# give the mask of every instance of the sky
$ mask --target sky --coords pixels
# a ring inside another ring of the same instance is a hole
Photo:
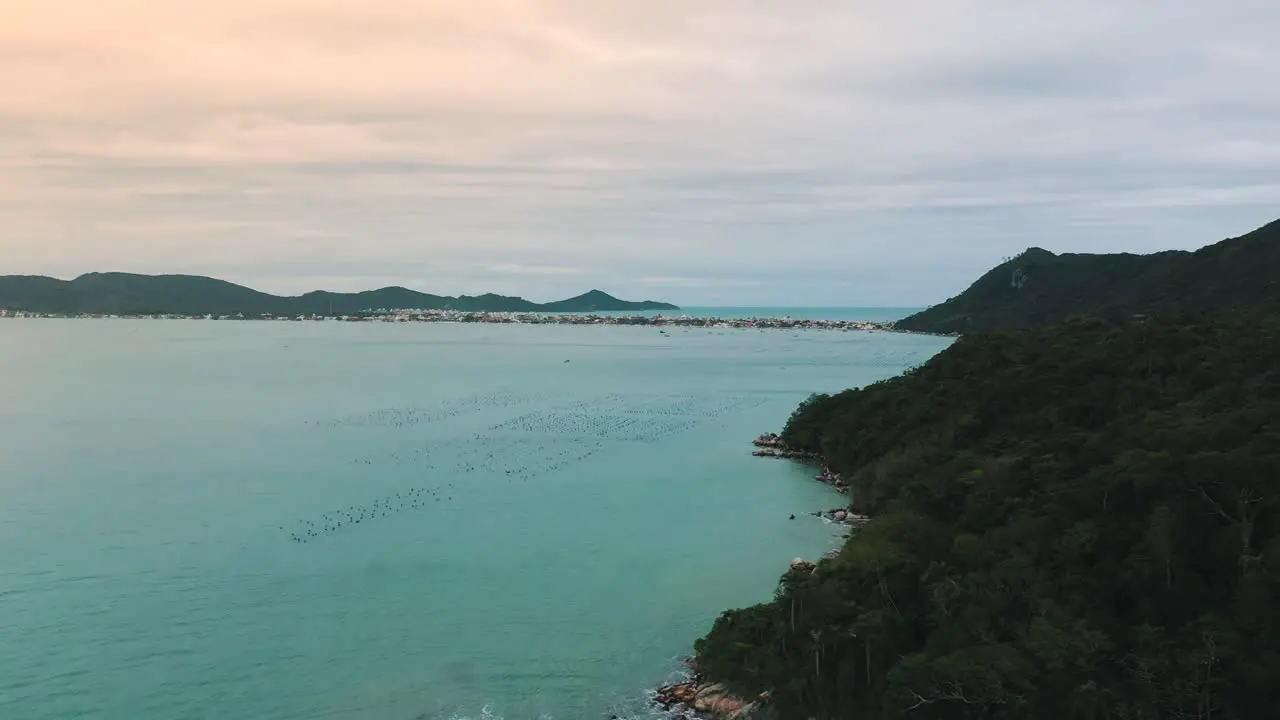
[[[1280,216],[1280,3],[1269,0],[501,0],[0,0],[0,274],[74,275],[97,270],[213,275],[277,293],[403,286],[443,294],[498,292],[544,301],[599,288],[623,297],[695,305],[925,306],[955,295],[991,266],[1031,245],[1059,252],[1140,252],[1195,247],[1246,232]]]

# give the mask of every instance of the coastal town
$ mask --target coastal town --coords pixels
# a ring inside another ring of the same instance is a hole
[[[349,315],[308,315],[286,316],[234,314],[135,314],[125,315],[37,313],[0,309],[0,318],[27,319],[148,319],[226,321],[432,323],[464,323],[554,325],[600,325],[735,329],[815,330],[856,331],[892,330],[890,325],[869,321],[816,319],[781,317],[724,318],[711,316],[677,315],[620,315],[577,313],[554,314],[530,312],[476,312],[448,310],[375,310]]]

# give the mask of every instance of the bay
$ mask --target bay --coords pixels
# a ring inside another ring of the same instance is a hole
[[[688,307],[675,310],[613,313],[609,312],[591,313],[601,315],[620,315],[653,317],[659,315],[726,319],[787,318],[798,320],[863,321],[883,323],[899,320],[924,308],[870,307],[790,307],[786,306],[734,307],[709,307]]]
[[[0,717],[55,718],[585,718],[643,714],[644,690],[667,678],[720,611],[766,599],[792,556],[815,557],[839,541],[835,528],[805,514],[840,502],[801,465],[750,457],[750,438],[776,428],[809,392],[839,390],[896,374],[941,350],[947,339],[881,333],[617,327],[109,320],[5,320],[0,332]]]

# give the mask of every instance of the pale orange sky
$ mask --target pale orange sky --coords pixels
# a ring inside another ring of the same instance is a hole
[[[1034,243],[1061,250],[1152,249],[1203,244],[1280,216],[1279,95],[1267,81],[1280,67],[1269,28],[1280,27],[1280,8],[1252,0],[1025,3],[1006,0],[939,2],[451,0],[218,0],[0,0],[0,272],[69,276],[92,270],[199,272],[286,292],[402,284],[438,292],[515,292],[543,299],[601,285],[620,294],[670,297],[687,304],[746,301],[834,304],[920,304],[937,301],[1002,256]]]

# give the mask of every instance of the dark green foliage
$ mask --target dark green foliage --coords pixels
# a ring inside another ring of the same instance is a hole
[[[565,300],[548,303],[538,306],[537,310],[544,312],[583,312],[627,310],[677,310],[677,306],[665,303],[651,301],[629,302],[620,300],[600,290],[592,290],[581,295]]]
[[[832,396],[825,394],[814,394],[800,404],[792,414],[781,435],[782,443],[790,449],[816,453],[821,451],[822,430],[833,412],[840,407],[839,402],[833,400]]]
[[[983,275],[959,296],[894,323],[899,329],[924,332],[953,333],[1015,329],[1064,320],[1075,313],[1114,318],[1182,311],[1227,310],[1268,301],[1280,304],[1280,220],[1243,236],[1222,241],[1193,252],[1171,251],[1147,255],[1119,254],[1056,254],[1034,247]]]
[[[597,290],[568,300],[540,305],[520,298],[490,294],[475,296],[448,297],[425,294],[397,286],[356,293],[311,292],[297,297],[274,296],[221,280],[201,276],[167,275],[153,276],[122,273],[90,273],[69,281],[37,276],[0,276],[0,309],[56,314],[130,314],[231,315],[242,313],[249,316],[355,314],[365,310],[388,309],[454,310],[470,312],[574,312],[678,309],[674,305],[652,302],[627,302]]]
[[[1246,720],[1277,717],[1280,695],[1280,470],[1280,318],[1274,316],[1178,317],[1124,322],[1081,319],[1039,329],[965,336],[923,366],[903,376],[833,396],[815,396],[790,418],[784,436],[806,450],[819,444],[831,466],[851,480],[851,505],[875,518],[812,573],[790,571],[772,603],[725,613],[696,648],[701,669],[749,696],[769,689],[781,718],[982,718],[1160,720],[1167,718]]]

